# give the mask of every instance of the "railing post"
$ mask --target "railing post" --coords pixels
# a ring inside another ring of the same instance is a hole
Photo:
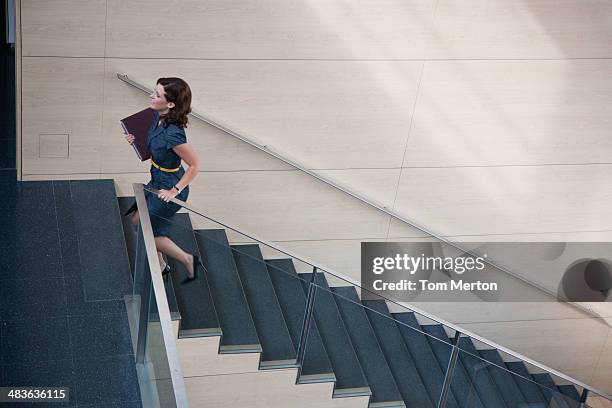
[[[148,336],[148,331],[150,306],[152,291],[152,284],[149,279],[143,294],[140,298],[139,312],[138,333],[136,351],[135,359],[137,363],[145,363],[146,349],[146,344]]]
[[[303,323],[303,327],[297,352],[297,362],[300,368],[300,372],[304,361],[305,355],[306,345],[311,324],[313,314],[315,297],[317,287],[314,282],[317,271],[317,267],[313,267],[312,277],[309,286],[307,299]]]
[[[133,296],[139,300],[138,307],[137,337],[135,355],[136,364],[145,362],[147,336],[149,321],[150,305],[152,290],[152,282],[149,270],[140,221],[137,226],[136,258],[134,262],[135,263],[133,280]]]
[[[139,331],[136,350],[137,370],[141,387],[141,397],[144,388],[153,402],[157,401],[165,395],[169,398],[168,403],[177,408],[187,408],[189,405],[176,342],[176,335],[172,327],[172,321],[158,259],[152,228],[151,221],[144,193],[144,185],[135,182],[133,186],[135,199],[140,213],[138,231],[137,255],[136,260],[137,264],[134,269],[134,295],[140,295]],[[155,346],[162,349],[154,350],[147,343],[147,331],[152,320],[149,315],[154,304],[156,308],[156,323],[161,330]],[[170,387],[173,393],[169,396],[166,387]],[[156,362],[158,371],[153,374]],[[163,389],[158,388],[163,380]],[[145,406],[154,406],[149,403]]]
[[[588,395],[589,391],[587,388],[583,388],[580,399],[580,408],[584,407],[586,406],[586,402],[588,398]]]
[[[445,408],[448,397],[448,394],[450,390],[450,385],[452,381],[452,377],[456,364],[458,356],[459,351],[457,345],[459,337],[461,333],[458,331],[456,331],[453,341],[453,346],[449,362],[445,376],[441,394],[438,403],[437,408]]]

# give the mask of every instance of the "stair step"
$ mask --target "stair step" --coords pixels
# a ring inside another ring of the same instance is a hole
[[[455,367],[451,383],[451,388],[457,401],[462,408],[469,408],[476,407],[485,408],[465,368],[461,358],[458,358]],[[431,336],[427,338],[434,352],[441,368],[446,372],[451,355],[451,349],[450,342],[442,326],[437,324],[435,325],[427,325],[421,326],[423,331]]]
[[[78,237],[78,248],[80,260],[80,270],[86,299],[90,301],[102,301],[118,299],[123,299],[123,296],[132,292],[132,282],[130,278],[128,255],[123,238],[123,229],[121,223],[115,188],[113,180],[84,180],[82,181],[70,181],[68,185],[72,202],[72,212],[75,230]],[[44,233],[40,237],[47,237]],[[114,254],[110,258],[107,254]]]
[[[221,335],[221,331],[214,304],[210,295],[210,291],[205,273],[195,281],[187,285],[179,284],[186,276],[186,271],[182,263],[168,257],[168,263],[172,269],[170,276],[181,318],[179,337],[193,337]],[[174,216],[168,236],[187,253],[198,254],[198,250],[193,232],[191,223],[188,214],[179,213]]]
[[[234,258],[247,301],[251,311],[256,330],[262,346],[262,352],[260,368],[296,367],[296,351],[294,347],[277,298],[265,263],[263,259],[259,245],[253,244],[247,245],[231,245]]]
[[[433,407],[437,405],[439,394],[435,396],[435,401],[431,401],[428,391],[423,383],[420,375],[412,357],[404,341],[395,321],[391,315],[384,300],[370,300],[368,301],[362,301],[367,315],[395,380],[399,390],[407,407],[421,407],[425,408],[429,407]],[[452,406],[447,404],[448,407]]]
[[[517,362],[506,362],[505,365],[511,371],[521,376],[523,378],[515,377],[515,380],[519,388],[529,404],[531,404],[538,408],[547,408],[547,403],[542,391],[542,387],[539,386],[532,380],[527,368],[523,362],[515,361]]]
[[[205,230],[197,230],[195,235],[197,244],[202,256],[202,261],[207,271],[208,282],[223,335],[221,340],[220,353],[262,352],[261,346],[245,296],[225,230],[221,229],[207,229]]]
[[[315,276],[315,282],[319,287],[316,291],[314,303],[313,315],[318,327],[337,379],[334,396],[345,396],[344,392],[349,392],[351,396],[362,395],[371,395],[371,390],[362,369],[336,303],[323,274],[318,272]],[[308,293],[309,282],[312,278],[312,273],[303,273],[299,275],[302,279],[303,292]]]
[[[541,387],[542,393],[543,393],[551,408],[576,408],[580,405],[578,401],[572,401],[567,397],[559,392],[559,391],[551,376],[547,373],[539,373],[531,375],[534,380],[545,387]]]
[[[174,321],[178,320],[179,321],[181,320],[181,316],[178,304],[178,301],[176,297],[176,292],[174,288],[174,284],[172,279],[164,279],[164,283],[166,294],[167,299],[170,312],[171,318]]]
[[[580,401],[581,396],[580,395],[575,386],[568,384],[564,384],[562,385],[558,385],[557,387],[562,394],[570,398],[571,400],[576,401]]]
[[[335,300],[364,373],[372,392],[370,404],[383,403],[395,407],[406,407],[403,397],[398,388],[393,375],[366,313],[365,309],[361,303],[355,287],[350,286],[332,288]]]
[[[131,216],[124,216],[125,212],[132,206],[136,199],[132,196],[130,197],[118,197],[118,201],[121,217],[124,235],[131,271],[133,278],[135,264],[137,240],[137,229],[131,225]],[[180,314],[176,297],[173,283],[171,279],[164,279],[164,283],[167,297],[168,304],[172,320],[180,320]]]
[[[266,261],[267,270],[271,281],[295,350],[298,350],[303,327],[303,321],[305,313],[307,300],[302,288],[302,284],[296,272],[291,259],[275,259]],[[298,383],[311,383],[335,381],[335,376],[316,323],[310,325],[309,335],[305,344],[306,348],[303,363],[300,369]]]
[[[520,390],[515,380],[520,378],[512,374],[506,370],[504,362],[497,350],[493,349],[488,349],[486,350],[479,350],[479,355],[486,360],[499,366],[489,365],[488,369],[491,376],[498,388],[508,407],[515,407],[525,405],[527,401]]]
[[[465,351],[460,351],[459,356],[465,367],[484,405],[488,407],[498,407],[502,408],[506,406],[501,394],[491,375],[489,370],[490,364],[478,356],[479,354],[469,337],[460,337],[458,343],[459,348]]]
[[[435,354],[434,353],[426,335],[425,335],[412,312],[391,314],[396,321],[396,325],[416,366],[422,380],[434,405],[436,406],[441,395],[447,366],[441,367]],[[451,388],[447,398],[447,408],[455,408],[459,407]],[[443,344],[447,347],[451,346]]]

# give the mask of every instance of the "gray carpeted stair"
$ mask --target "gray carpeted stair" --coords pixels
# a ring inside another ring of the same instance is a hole
[[[362,301],[367,315],[370,321],[390,368],[399,390],[407,407],[422,407],[424,408],[437,406],[438,400],[432,401],[429,396],[418,370],[400,332],[394,319],[389,312],[385,301],[381,300],[371,300],[369,301]],[[449,407],[453,405],[446,405]]]
[[[547,408],[547,403],[541,388],[532,378],[525,364],[517,361],[518,362],[506,362],[505,364],[508,369],[519,375],[513,377],[518,387],[530,405],[539,408]]]
[[[458,358],[454,370],[450,388],[451,388],[457,401],[462,408],[485,407],[482,402],[471,379],[464,366],[461,358]],[[448,338],[444,329],[441,325],[422,325],[423,331],[431,336],[427,338],[437,358],[441,368],[445,370],[450,360],[451,354],[451,349]]]
[[[386,358],[382,351],[364,308],[354,286],[349,287],[336,287],[332,288],[335,300],[366,378],[372,392],[370,403],[378,407],[406,407]]]
[[[428,336],[424,334],[413,313],[412,312],[392,314],[396,322],[398,329],[419,372],[421,378],[427,390],[431,400],[437,405],[439,399],[442,391],[447,366],[441,367],[435,354],[428,340]],[[448,394],[447,403],[448,408],[454,408],[459,407],[458,403],[451,389]],[[439,346],[449,347],[451,346],[445,343]]]
[[[358,396],[371,395],[371,391],[360,364],[340,313],[323,273],[316,273],[314,282],[321,288],[316,290],[313,315],[318,327],[324,344],[327,351],[336,377],[335,396]],[[308,293],[308,283],[312,278],[312,273],[304,273],[299,275],[303,278],[302,285],[305,293]]]
[[[562,394],[570,398],[571,399],[571,403],[573,403],[573,401],[580,401],[580,395],[576,388],[572,385],[566,384],[562,385],[558,385],[557,388]]]
[[[492,407],[507,408],[499,390],[492,377],[488,369],[490,364],[478,356],[479,354],[469,337],[460,337],[458,341],[458,345],[460,349],[465,350],[458,353],[461,360],[484,405],[488,407]]]
[[[578,401],[572,401],[563,394],[560,393],[551,377],[548,373],[538,373],[530,375],[536,382],[544,386],[541,390],[545,397],[551,408],[576,408],[580,405]]]
[[[479,353],[484,359],[493,363],[487,367],[491,376],[491,377],[497,386],[508,407],[512,408],[526,405],[527,401],[523,395],[515,381],[516,376],[507,371],[504,363],[498,351],[494,349],[488,349],[484,350],[479,350]]]
[[[303,328],[303,320],[305,315],[307,300],[302,287],[302,283],[296,272],[291,259],[271,259],[266,261],[267,270],[273,286],[295,349],[298,350]],[[323,382],[336,380],[334,373],[316,323],[313,319],[305,345],[304,360],[300,368],[298,382],[302,383]]]
[[[260,368],[271,368],[296,367],[296,350],[293,344],[277,298],[264,260],[258,244],[249,244],[247,245],[232,245],[233,255],[244,291],[262,347],[262,354]]]
[[[208,279],[213,300],[223,335],[221,340],[220,353],[262,352],[262,349],[238,273],[231,249],[228,242],[225,230],[219,229],[196,230],[196,241],[202,257],[202,261],[207,271],[206,275]]]
[[[197,280],[185,285],[181,284],[187,273],[183,264],[171,258],[167,262],[173,270],[170,275],[181,318],[179,337],[192,337],[222,335],[222,331],[210,291],[207,274],[201,274]],[[170,229],[169,237],[186,252],[197,255],[199,253],[189,217],[186,213],[176,214]]]

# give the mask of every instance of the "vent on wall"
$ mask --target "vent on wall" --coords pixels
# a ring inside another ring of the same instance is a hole
[[[69,154],[69,134],[39,134],[39,158],[68,158]]]

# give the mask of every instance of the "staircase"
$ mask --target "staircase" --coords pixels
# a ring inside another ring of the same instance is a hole
[[[291,258],[264,257],[259,243],[231,244],[224,229],[193,229],[189,214],[180,213],[175,216],[170,237],[185,250],[200,255],[207,272],[193,283],[184,286],[179,283],[186,275],[182,265],[170,260],[172,272],[166,286],[190,406],[274,407],[297,406],[335,407],[339,406],[432,408],[438,406],[449,362],[456,357],[456,362],[446,396],[446,406],[454,408],[576,408],[580,406],[578,389],[571,385],[557,385],[549,374],[533,372],[522,362],[505,360],[498,351],[473,342],[469,337],[456,336],[440,324],[423,320],[412,312],[391,313],[385,300],[362,301],[355,287],[330,283],[334,277],[320,272],[298,273]],[[134,231],[124,216],[124,230],[128,249],[133,247]],[[134,202],[133,197],[118,198],[122,212]],[[304,324],[308,312],[313,314],[309,324]],[[453,357],[454,343],[458,348]],[[303,332],[307,339],[301,342]]]

